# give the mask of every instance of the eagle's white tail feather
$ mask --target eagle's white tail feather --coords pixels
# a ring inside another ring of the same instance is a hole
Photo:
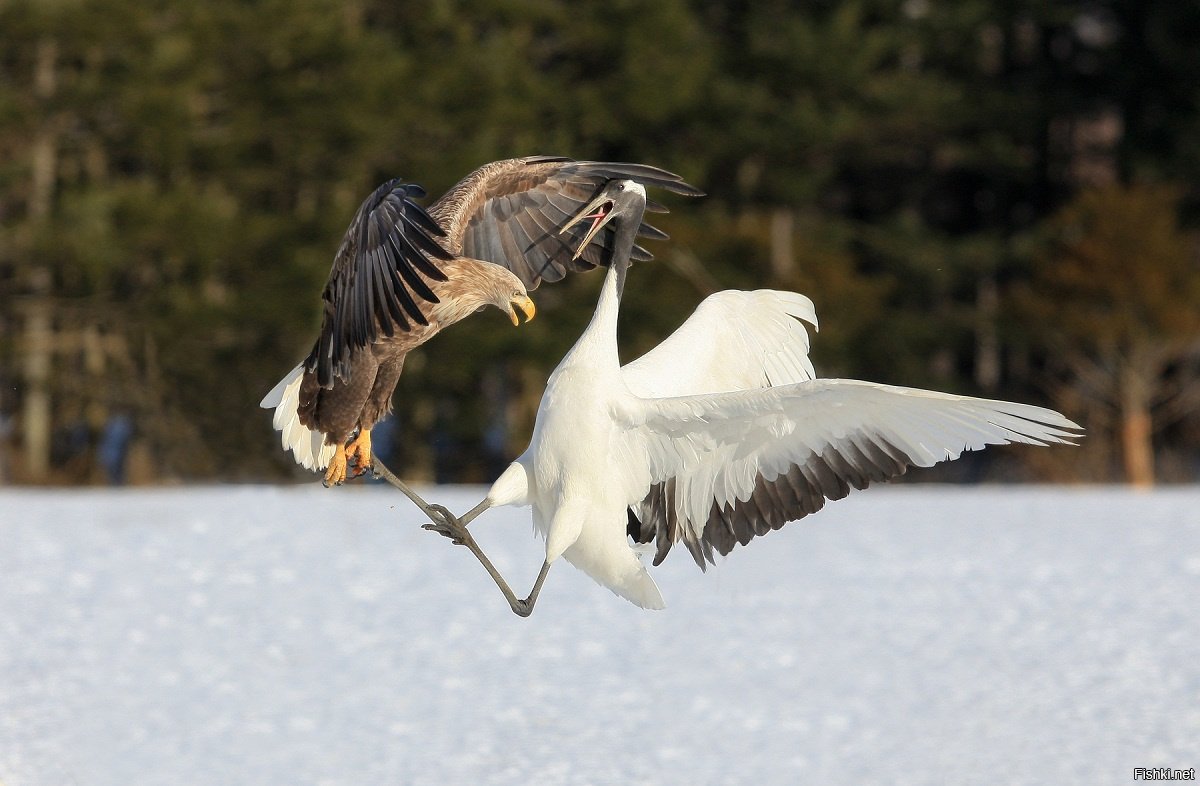
[[[322,434],[309,429],[300,422],[298,414],[298,396],[304,372],[303,365],[298,365],[277,384],[260,402],[260,407],[268,409],[274,408],[273,427],[281,433],[281,444],[285,450],[291,450],[297,462],[306,468],[316,470],[326,468],[335,452],[335,446],[326,445]]]
[[[310,431],[310,444],[308,449],[310,455],[319,457],[319,468],[323,468],[327,467],[336,449],[335,446],[329,446],[325,445],[324,435],[320,432]]]

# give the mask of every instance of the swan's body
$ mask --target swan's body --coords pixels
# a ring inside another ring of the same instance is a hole
[[[683,542],[702,569],[713,557],[812,512],[855,489],[995,443],[1069,443],[1080,427],[1056,412],[1038,407],[848,380],[816,380],[808,356],[808,334],[798,320],[816,321],[810,300],[798,294],[781,292],[723,292],[709,297],[673,335],[641,359],[620,367],[615,331],[627,263],[620,256],[639,220],[644,191],[628,182],[624,194],[611,194],[605,220],[619,218],[614,255],[591,323],[547,381],[529,448],[504,472],[466,522],[491,505],[532,505],[534,525],[546,538],[546,561],[530,599],[516,602],[494,570],[493,574],[518,613],[529,614],[550,564],[562,557],[619,595],[644,608],[662,608],[662,596],[628,539],[657,542],[656,565],[676,542]],[[465,530],[452,534],[465,542]]]

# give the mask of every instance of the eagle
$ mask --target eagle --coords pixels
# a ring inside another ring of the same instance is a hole
[[[645,164],[572,160],[564,157],[536,156],[491,162],[470,173],[426,210],[415,201],[426,196],[422,187],[395,178],[379,186],[358,208],[341,242],[322,295],[323,310],[319,335],[306,359],[290,371],[260,402],[261,407],[274,410],[273,423],[284,447],[305,468],[324,471],[324,485],[337,485],[371,467],[371,428],[391,411],[391,400],[408,354],[448,326],[490,305],[502,310],[516,326],[535,317],[535,306],[527,293],[544,281],[554,283],[568,274],[607,265],[615,238],[611,228],[584,239],[585,228],[577,223],[560,233],[613,180],[628,180],[689,197],[703,194],[676,174]],[[639,237],[665,240],[666,234],[643,221],[636,230]],[[650,260],[652,254],[636,244],[631,253],[632,260]],[[664,206],[650,201],[648,212],[667,212]]]

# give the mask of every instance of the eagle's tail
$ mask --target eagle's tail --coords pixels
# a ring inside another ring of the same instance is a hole
[[[297,462],[306,468],[316,470],[327,467],[335,451],[335,446],[326,444],[322,433],[309,429],[300,422],[298,413],[299,393],[304,374],[304,367],[302,363],[288,373],[260,402],[260,407],[274,410],[273,427],[281,433],[281,443],[284,449],[292,451]]]

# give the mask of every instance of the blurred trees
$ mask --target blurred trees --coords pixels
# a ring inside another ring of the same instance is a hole
[[[1088,412],[1093,431],[1119,446],[1125,476],[1132,484],[1149,486],[1155,479],[1152,435],[1200,407],[1200,277],[1196,239],[1180,230],[1178,215],[1179,189],[1161,186],[1108,187],[1084,191],[1047,223],[1047,243],[1024,298],[1031,316],[1046,328],[1044,339],[1053,349],[1063,386],[1058,395],[1063,407]]]
[[[21,480],[88,480],[87,448],[114,415],[133,415],[143,477],[252,478],[289,470],[257,401],[316,335],[318,294],[345,226],[363,194],[390,175],[423,183],[434,195],[486,160],[537,153],[645,161],[678,171],[710,193],[655,221],[674,238],[653,248],[659,260],[641,267],[627,298],[622,338],[630,357],[661,340],[711,289],[793,287],[814,297],[824,327],[813,351],[821,372],[1035,401],[1051,394],[1091,430],[1082,452],[988,452],[971,472],[1022,477],[1018,461],[1050,462],[1037,476],[1115,478],[1121,465],[1153,466],[1128,446],[1147,443],[1119,412],[1132,394],[1110,385],[1138,342],[1148,347],[1134,377],[1146,380],[1160,469],[1169,477],[1195,477],[1200,426],[1178,390],[1194,389],[1197,328],[1195,226],[1200,168],[1200,63],[1193,55],[1199,16],[1172,2],[1033,2],[1029,0],[778,2],[617,0],[597,6],[554,0],[441,0],[420,4],[341,0],[174,3],[167,0],[0,0],[0,454],[8,432],[11,477]],[[523,446],[543,380],[591,314],[597,276],[538,290],[539,320],[517,331],[485,314],[456,326],[411,359],[396,396],[400,469],[427,477],[440,450],[460,480],[488,480],[497,436],[510,455]]]

